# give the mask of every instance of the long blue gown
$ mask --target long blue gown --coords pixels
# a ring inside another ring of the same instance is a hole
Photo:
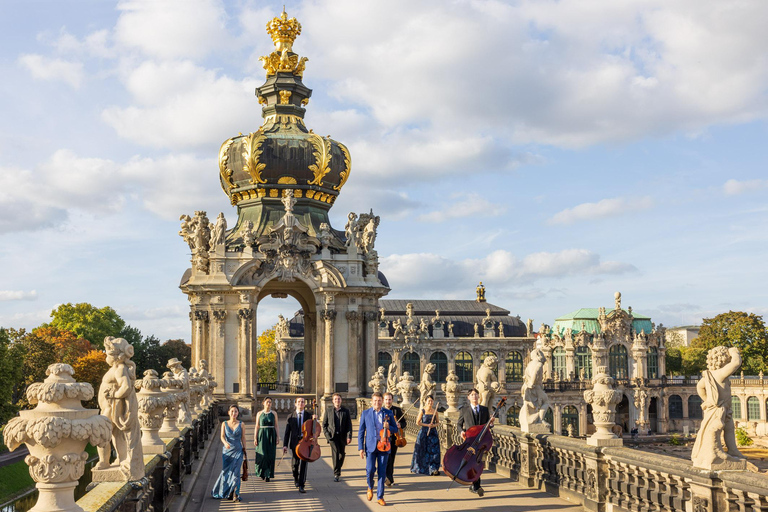
[[[437,424],[430,429],[427,427],[422,426],[415,443],[410,471],[412,473],[430,475],[439,471],[441,462],[439,438],[437,430]],[[430,423],[433,415],[429,414],[422,414],[422,423]]]
[[[239,497],[241,480],[241,470],[244,456],[241,439],[242,433],[242,421],[233,431],[225,421],[225,438],[230,447],[229,449],[223,448],[222,460],[223,462],[223,468],[221,473],[215,483],[211,492],[212,498],[219,499],[229,498],[233,496]]]

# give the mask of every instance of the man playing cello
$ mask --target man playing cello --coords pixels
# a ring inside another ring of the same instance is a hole
[[[361,414],[358,436],[358,447],[361,458],[366,459],[367,498],[370,502],[373,497],[373,488],[374,472],[377,477],[377,501],[379,505],[385,506],[384,495],[384,483],[387,463],[389,455],[389,450],[384,451],[380,450],[378,444],[382,441],[389,441],[381,439],[381,431],[387,426],[390,432],[400,429],[392,412],[382,407],[383,398],[381,393],[377,392],[372,395],[372,407]]]
[[[407,425],[405,417],[401,408],[396,405],[393,405],[393,397],[392,393],[386,392],[383,396],[383,403],[385,408],[391,411],[396,419],[399,418],[398,425],[402,434],[404,433]],[[395,459],[398,448],[396,444],[396,438],[393,430],[390,437],[391,448],[387,464],[385,484],[388,486],[394,485],[394,478],[393,474],[394,470]]]
[[[461,431],[461,435],[462,439],[466,439],[466,430],[473,426],[486,424],[490,418],[489,409],[479,404],[479,393],[477,389],[473,388],[468,392],[468,398],[469,404],[462,407],[457,424],[457,428]],[[484,492],[481,486],[481,480],[479,477],[470,487],[470,492],[475,493],[482,497]]]

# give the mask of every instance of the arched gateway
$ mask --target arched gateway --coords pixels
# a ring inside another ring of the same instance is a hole
[[[304,391],[326,398],[336,391],[353,398],[365,392],[366,377],[375,371],[378,353],[376,324],[379,298],[389,292],[386,280],[378,271],[378,256],[374,247],[379,218],[372,213],[350,214],[344,232],[332,228],[327,214],[350,175],[351,158],[345,145],[307,130],[303,118],[312,91],[301,83],[306,60],[291,51],[293,42],[300,31],[300,24],[284,12],[266,26],[275,44],[275,51],[262,58],[267,75],[266,82],[255,91],[263,112],[264,123],[255,132],[226,139],[219,152],[219,182],[238,212],[237,224],[229,231],[222,213],[212,224],[201,210],[193,216],[183,216],[180,234],[190,246],[192,264],[183,277],[180,287],[191,303],[193,365],[206,358],[218,384],[215,392],[221,399],[248,400],[255,396],[258,379],[256,367],[257,334],[255,328],[259,302],[265,297],[295,297],[303,309],[305,321],[304,352]]]

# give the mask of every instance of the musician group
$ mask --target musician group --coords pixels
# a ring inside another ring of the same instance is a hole
[[[468,404],[461,409],[457,425],[461,432],[463,444],[449,448],[441,462],[438,432],[439,414],[433,396],[426,396],[415,421],[421,427],[414,445],[410,471],[416,474],[439,475],[442,470],[454,482],[469,486],[469,491],[483,497],[480,475],[483,467],[482,457],[477,455],[488,449],[491,438],[490,430],[495,418],[485,406],[479,404],[479,392],[473,388],[467,393]],[[290,450],[292,472],[295,486],[299,493],[305,493],[308,464],[320,457],[319,435],[324,435],[331,449],[331,461],[335,483],[340,481],[347,446],[353,442],[351,412],[342,405],[342,396],[334,394],[320,425],[313,410],[308,410],[305,398],[299,396],[295,401],[295,410],[287,417],[283,434],[282,461]],[[371,407],[361,412],[356,445],[360,456],[366,462],[367,500],[372,501],[375,493],[378,505],[385,505],[384,488],[395,485],[394,468],[398,447],[405,446],[406,411],[394,404],[392,393],[373,393]],[[272,399],[268,397],[263,401],[263,410],[256,415],[254,438],[255,449],[254,474],[267,482],[274,478],[279,427],[277,416],[272,409]],[[247,478],[247,457],[242,467],[246,472],[241,475],[239,464],[246,452],[243,446],[242,457],[233,459],[233,451],[239,451],[238,440],[244,445],[245,435],[237,418],[239,411],[235,405],[230,410],[231,420],[221,426],[225,466],[219,481],[230,483],[232,488],[218,488],[211,494],[216,498],[229,498],[239,500],[240,481]]]

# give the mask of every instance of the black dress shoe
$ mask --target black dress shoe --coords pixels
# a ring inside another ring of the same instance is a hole
[[[338,476],[334,476],[334,482],[338,482],[340,481],[340,477]]]
[[[299,485],[298,481],[295,481],[294,483],[296,488],[299,488]]]
[[[305,487],[299,487],[299,492],[302,493],[306,493],[305,489],[303,488]]]
[[[484,491],[482,487],[479,487],[476,491],[477,495],[481,497],[484,495]]]
[[[268,482],[270,481],[270,478],[268,477],[266,477],[265,481]]]
[[[477,490],[473,488],[475,487],[470,486],[469,488],[469,492],[477,494]]]

